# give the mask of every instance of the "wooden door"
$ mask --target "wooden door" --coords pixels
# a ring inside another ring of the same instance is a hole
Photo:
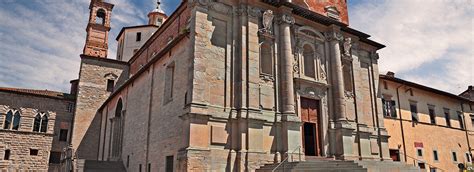
[[[321,138],[320,140],[321,132],[320,122],[319,107],[319,101],[305,98],[301,98],[301,119],[303,123],[302,133],[303,139],[303,146],[306,155],[311,156],[321,156]]]

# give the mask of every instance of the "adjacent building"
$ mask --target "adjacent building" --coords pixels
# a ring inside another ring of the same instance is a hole
[[[380,75],[379,91],[382,98],[384,119],[385,126],[390,136],[389,141],[389,147],[390,155],[394,161],[402,161],[430,171],[455,171],[459,169],[457,164],[471,164],[472,158],[473,130],[473,107],[474,103],[469,99],[415,83],[395,77],[390,71],[387,75]]]
[[[74,95],[66,93],[44,90],[23,89],[15,88],[6,88],[2,87],[0,91],[0,153],[1,157],[0,162],[0,169],[5,170],[45,171],[65,171],[67,166],[63,160],[66,159],[66,153],[68,149],[71,131],[75,99]]]

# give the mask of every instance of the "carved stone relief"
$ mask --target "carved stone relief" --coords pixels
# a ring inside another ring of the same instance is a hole
[[[261,80],[265,82],[265,83],[269,83],[274,82],[274,77],[270,75],[266,75],[262,74],[260,76]]]
[[[298,93],[303,96],[306,97],[314,98],[318,99],[322,99],[326,97],[326,93],[327,94],[325,89],[319,88],[310,87],[306,87],[306,88],[298,90]]]
[[[273,22],[274,14],[273,16],[273,11],[269,10],[267,10],[263,13],[262,20],[263,28],[259,30],[261,31],[259,32],[269,33],[267,34],[272,34]]]
[[[189,3],[193,3],[200,6],[207,8],[207,9],[215,11],[215,12],[227,15],[232,15],[233,11],[233,7],[226,4],[218,2],[216,2],[213,0],[194,0]]]
[[[346,56],[350,56],[351,53],[350,53],[352,45],[351,39],[350,37],[346,37],[344,40],[343,46],[344,50],[344,53],[342,53]]]

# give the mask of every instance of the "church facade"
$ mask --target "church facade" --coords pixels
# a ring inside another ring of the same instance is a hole
[[[347,4],[327,4],[323,14],[316,4],[264,1],[201,1],[183,1],[177,9],[127,62],[106,59],[101,53],[90,53],[87,41],[82,61],[72,142],[79,159],[96,159],[106,161],[122,161],[129,171],[145,170],[150,171],[171,169],[185,171],[198,169],[209,170],[254,170],[267,163],[277,162],[288,157],[322,157],[349,160],[390,160],[387,140],[389,136],[385,130],[381,110],[381,99],[377,97],[378,83],[377,50],[385,46],[368,39],[369,35],[348,27]],[[91,5],[92,15],[96,14],[95,9],[105,10],[104,30],[108,30],[110,10],[107,2],[93,1]],[[106,92],[107,85],[111,81],[115,84],[112,92]],[[88,35],[93,33],[96,22],[92,22]],[[92,99],[90,94],[102,93]]]

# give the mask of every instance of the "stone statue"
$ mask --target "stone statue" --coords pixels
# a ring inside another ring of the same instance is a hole
[[[273,17],[274,19],[273,11],[269,10],[266,10],[263,14],[263,31],[267,32],[271,32],[272,27],[273,23]]]
[[[344,39],[343,48],[344,46],[344,55],[349,56],[350,56],[350,50],[352,45],[351,40],[351,39],[352,38],[348,37]]]

